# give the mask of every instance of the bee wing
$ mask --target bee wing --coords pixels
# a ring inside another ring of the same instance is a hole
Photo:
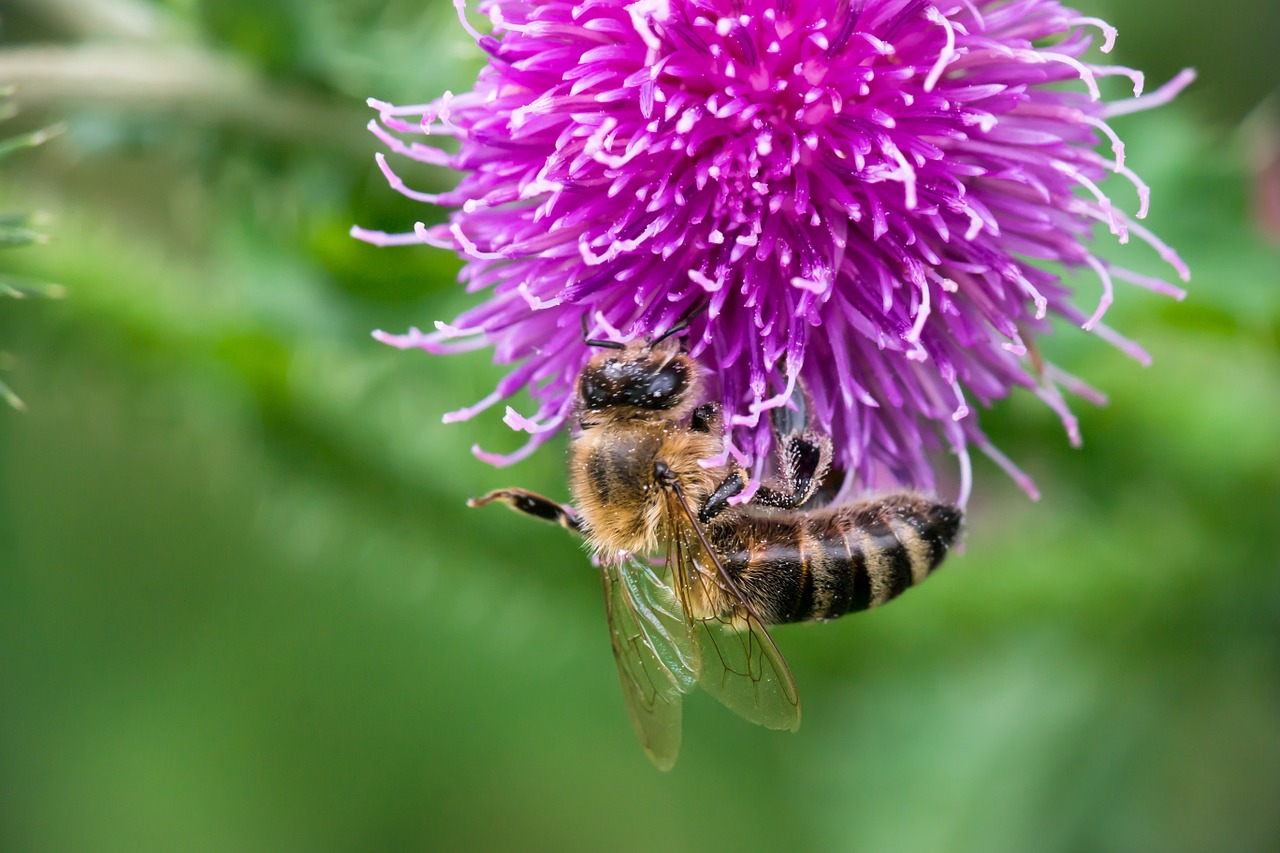
[[[721,703],[748,721],[773,729],[798,730],[801,714],[797,688],[787,663],[765,627],[711,547],[697,519],[681,492],[676,491],[668,506],[668,530],[672,531],[668,551],[674,585],[687,619],[695,652],[701,662],[698,683]],[[734,606],[726,613],[708,613],[705,602],[732,601]]]
[[[697,681],[697,665],[686,622],[670,589],[649,566],[634,558],[616,564],[601,563],[601,571],[611,643],[629,716],[646,753],[660,769],[667,770],[673,766],[679,751],[681,736],[681,696],[692,690]]]

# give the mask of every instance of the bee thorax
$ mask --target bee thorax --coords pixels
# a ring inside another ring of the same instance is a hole
[[[708,435],[693,434],[661,424],[635,422],[587,428],[573,440],[570,450],[571,486],[574,502],[583,519],[590,543],[600,552],[654,552],[663,538],[663,526],[675,488],[689,499],[699,504],[714,487],[718,471],[703,469],[698,460],[719,453],[719,441]]]

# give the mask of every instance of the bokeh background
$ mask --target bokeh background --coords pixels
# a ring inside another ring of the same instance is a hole
[[[0,0],[0,82],[16,86],[0,137],[55,125],[59,136],[0,162],[0,209],[37,212],[49,243],[0,252],[3,281],[60,284],[65,299],[0,299],[0,378],[26,401],[26,413],[0,407],[0,849],[7,851],[404,851],[446,849],[1119,851],[1280,850],[1280,62],[1280,7],[1272,0],[1081,0],[1077,5],[1120,26],[1118,60],[1147,69],[1150,89],[1190,64],[1202,77],[1174,107],[1117,119],[1132,164],[1154,187],[1150,226],[1180,250],[1195,272],[1184,304],[1124,288],[1108,320],[1153,352],[1147,369],[1072,329],[1045,345],[1049,355],[1112,396],[1106,409],[1078,403],[1086,446],[1070,450],[1055,415],[1024,394],[982,415],[997,443],[1036,476],[1045,497],[1033,504],[992,465],[980,460],[966,548],[930,583],[887,609],[830,624],[776,629],[805,699],[805,724],[795,736],[754,729],[700,694],[687,703],[683,757],[670,775],[652,769],[628,727],[608,646],[598,582],[579,546],[555,529],[463,507],[466,496],[512,483],[564,496],[563,442],[509,471],[492,470],[467,452],[475,440],[498,450],[517,443],[495,414],[444,427],[439,415],[480,398],[498,377],[484,353],[441,359],[380,347],[368,334],[451,317],[461,306],[454,258],[429,248],[375,250],[346,236],[351,223],[399,231],[431,213],[391,192],[375,169],[365,96],[412,103],[468,86],[480,59],[443,0]],[[1124,250],[1129,266],[1164,275],[1155,254],[1136,244]],[[421,187],[443,186],[448,176],[400,164]],[[1098,285],[1082,276],[1086,304]]]

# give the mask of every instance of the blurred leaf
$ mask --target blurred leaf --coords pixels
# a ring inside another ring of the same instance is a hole
[[[302,41],[306,34],[304,10],[288,0],[201,0],[198,7],[200,23],[205,32],[239,54],[250,58],[268,73],[286,75],[298,67],[302,51]]]

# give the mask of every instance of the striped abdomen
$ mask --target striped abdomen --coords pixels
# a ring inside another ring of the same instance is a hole
[[[897,494],[876,500],[806,512],[768,512],[750,510],[713,528],[712,536],[725,567],[762,620],[770,624],[833,618],[882,604],[924,579],[940,564],[958,536],[962,514],[958,508],[909,494]]]

